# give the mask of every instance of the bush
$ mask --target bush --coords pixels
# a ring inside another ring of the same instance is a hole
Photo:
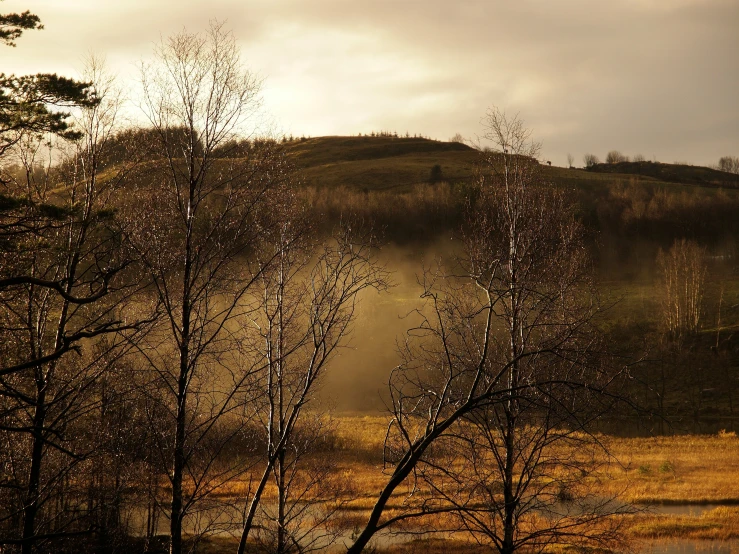
[[[730,173],[739,174],[739,157],[725,156],[720,158],[718,165],[718,169],[722,171]]]
[[[432,166],[430,174],[429,181],[432,185],[433,184],[437,183],[443,180],[443,175],[441,166],[438,163]]]
[[[585,167],[588,168],[592,167],[600,163],[599,159],[596,155],[592,154],[585,154],[583,159]]]
[[[606,159],[606,163],[611,164],[624,162],[628,162],[629,158],[616,150],[611,150],[613,151],[608,152]]]

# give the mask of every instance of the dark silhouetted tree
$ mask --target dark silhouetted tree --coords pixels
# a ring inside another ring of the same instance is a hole
[[[72,139],[80,138],[80,132],[70,128],[69,122],[70,112],[55,108],[69,108],[77,106],[92,106],[97,102],[89,83],[80,82],[53,74],[42,74],[19,76],[0,73],[0,157],[27,133],[37,134],[49,132]],[[43,28],[38,17],[27,11],[20,14],[0,14],[0,41],[10,46],[15,46],[15,41],[26,30]]]
[[[443,173],[441,165],[437,164],[432,166],[430,173],[429,182],[433,184],[437,183],[443,180]]]
[[[719,170],[731,173],[739,174],[739,157],[725,156],[720,158],[718,165]]]
[[[101,77],[100,66],[92,64],[89,75],[97,102],[82,109],[76,122],[81,136],[57,167],[37,168],[38,156],[43,155],[46,141],[34,134],[28,134],[13,148],[13,154],[24,169],[24,180],[8,183],[21,202],[0,214],[0,226],[4,235],[0,280],[0,342],[3,346],[0,374],[0,426],[8,460],[23,460],[14,467],[12,483],[2,483],[15,492],[15,499],[0,510],[2,519],[17,520],[19,529],[10,526],[11,536],[2,538],[20,545],[23,554],[49,547],[50,541],[72,534],[92,531],[86,510],[80,507],[80,490],[87,478],[75,471],[96,451],[95,443],[84,440],[80,423],[99,400],[90,392],[107,367],[102,358],[123,343],[133,339],[141,324],[134,314],[125,312],[134,289],[129,278],[134,262],[120,240],[119,223],[114,210],[130,166],[125,163],[102,179],[98,161],[104,156],[107,142],[115,130],[119,100],[109,81]]]

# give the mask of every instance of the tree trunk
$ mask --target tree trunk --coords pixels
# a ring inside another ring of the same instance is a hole
[[[277,534],[277,554],[283,554],[286,550],[286,538],[285,517],[286,499],[285,468],[285,453],[283,448],[278,457],[278,464],[277,468],[278,476],[278,511]]]
[[[182,492],[183,473],[185,462],[184,446],[185,440],[185,429],[187,389],[187,349],[183,348],[181,354],[181,363],[179,383],[175,441],[173,457],[172,488],[170,532],[170,554],[182,554],[182,521],[183,517],[182,510],[183,505]]]
[[[514,552],[514,533],[516,525],[515,520],[516,499],[514,492],[514,479],[513,475],[514,463],[515,433],[515,418],[510,412],[506,414],[507,422],[507,429],[505,439],[506,457],[505,455],[504,490],[504,536],[501,550],[501,554],[510,554]]]
[[[41,466],[44,442],[43,431],[46,413],[45,400],[45,388],[41,387],[38,391],[33,424],[33,441],[31,457],[31,461],[24,512],[22,554],[30,554],[33,549],[36,519],[38,511]]]
[[[191,179],[190,183],[188,200],[185,244],[184,271],[182,285],[181,335],[179,349],[179,368],[177,398],[176,428],[173,457],[172,480],[172,489],[170,529],[170,554],[182,554],[182,542],[183,500],[182,493],[183,475],[185,463],[185,450],[187,407],[188,381],[190,366],[190,350],[192,306],[191,286],[192,266],[192,237],[193,229],[196,182]],[[194,174],[191,166],[190,176]]]

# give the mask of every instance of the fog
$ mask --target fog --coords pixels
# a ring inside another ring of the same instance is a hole
[[[407,330],[420,323],[420,316],[414,311],[422,306],[423,301],[420,297],[422,288],[417,281],[424,267],[451,257],[459,244],[448,233],[427,242],[408,245],[389,244],[381,249],[378,258],[392,273],[391,277],[393,285],[388,292],[367,291],[362,295],[349,346],[341,350],[325,376],[320,396],[321,402],[339,412],[372,412],[384,410],[387,397],[389,375],[399,362],[397,343],[405,339]]]
[[[428,241],[408,244],[388,244],[381,249],[378,258],[391,271],[392,287],[386,293],[368,289],[362,294],[349,345],[340,350],[324,377],[319,397],[321,403],[338,413],[369,413],[385,411],[388,397],[388,381],[392,371],[400,361],[397,345],[406,338],[408,330],[420,322],[420,316],[414,311],[423,307],[422,289],[418,281],[423,269],[438,261],[449,261],[461,247],[460,241],[447,232]],[[601,291],[603,304],[611,306],[609,317],[619,319],[626,308],[629,318],[650,318],[658,307],[655,285],[658,276],[655,261],[657,250],[668,249],[672,241],[645,237],[620,237],[607,233],[590,236],[590,253],[594,266],[594,277]],[[719,283],[732,278],[737,270],[736,239],[728,234],[706,243],[709,264],[708,293],[705,317],[707,321],[713,321]]]

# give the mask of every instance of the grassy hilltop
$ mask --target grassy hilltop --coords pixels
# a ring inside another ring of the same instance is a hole
[[[473,147],[457,142],[445,142],[422,138],[406,138],[359,136],[328,136],[296,140],[286,143],[286,151],[300,170],[304,184],[311,186],[356,188],[369,191],[382,190],[407,191],[415,185],[429,182],[433,165],[441,166],[441,180],[455,183],[473,178],[479,154]],[[542,165],[543,174],[555,184],[576,185],[609,185],[632,181],[636,178],[648,185],[688,185],[716,188],[739,188],[739,176],[704,167],[653,162],[621,162],[614,164],[597,164],[589,169],[571,169]]]
[[[301,172],[301,177],[306,185],[325,187],[346,187],[372,191],[382,190],[407,191],[415,184],[428,182],[432,166],[441,165],[443,179],[447,181],[458,181],[472,178],[478,154],[472,147],[456,142],[442,142],[421,138],[359,137],[335,137],[314,138],[289,142],[286,147],[287,152]]]

